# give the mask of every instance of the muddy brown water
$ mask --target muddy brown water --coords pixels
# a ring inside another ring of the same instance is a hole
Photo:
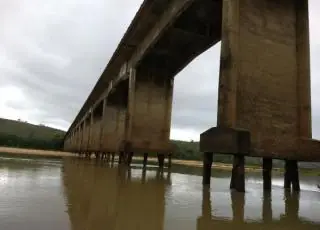
[[[277,174],[273,178],[272,193],[263,193],[260,173],[246,173],[246,194],[229,192],[230,172],[220,171],[213,171],[211,188],[203,187],[201,183],[201,169],[174,166],[171,173],[158,171],[156,167],[149,165],[146,171],[142,169],[140,164],[134,164],[130,170],[103,162],[88,161],[81,159],[54,160],[31,158],[26,159],[20,158],[0,157],[0,229],[9,230],[29,229],[36,230],[92,230],[138,230],[174,230],[178,229],[191,230],[218,229],[286,229],[295,230],[320,229],[320,192],[316,185],[319,181],[317,177],[301,175],[301,194],[292,194],[284,192],[282,176]]]

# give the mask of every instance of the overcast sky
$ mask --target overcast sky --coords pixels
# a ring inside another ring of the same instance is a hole
[[[40,123],[67,130],[93,87],[143,0],[0,0],[0,117],[26,120],[32,123]],[[217,89],[220,46],[216,46],[201,55],[180,73],[176,76],[174,94],[171,137],[175,139],[198,140],[199,134],[216,123]],[[310,8],[311,50],[313,136],[320,139],[320,27],[315,24],[320,21],[320,0],[309,0]]]

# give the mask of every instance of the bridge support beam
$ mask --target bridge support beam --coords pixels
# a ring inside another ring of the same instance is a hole
[[[223,0],[222,33],[217,126],[215,132],[209,130],[201,134],[200,141],[200,147],[203,152],[210,152],[230,154],[235,155],[234,167],[238,167],[239,160],[237,156],[247,155],[268,158],[276,157],[277,158],[297,160],[297,154],[302,156],[299,150],[304,148],[300,146],[302,138],[311,138],[311,111],[309,45],[308,10],[308,1],[302,0],[293,1],[289,0],[280,1],[258,0],[237,0],[231,1]],[[241,139],[241,131],[236,131],[244,129],[250,134]],[[298,167],[289,162],[287,170]],[[292,179],[298,189],[298,179]],[[264,178],[269,181],[267,173],[268,169]],[[295,174],[287,171],[288,175]],[[230,132],[225,129],[235,130]],[[270,185],[264,188],[269,189]]]
[[[123,146],[123,150],[126,154],[131,153],[143,155],[145,153],[151,153],[158,154],[159,158],[159,166],[163,167],[163,159],[165,155],[169,154],[171,146],[169,138],[170,136],[171,114],[173,87],[173,79],[161,73],[161,71],[156,71],[147,67],[139,67],[136,69],[131,69],[129,77],[128,104],[126,117],[125,136]]]

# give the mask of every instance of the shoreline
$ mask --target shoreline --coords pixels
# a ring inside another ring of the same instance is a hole
[[[14,156],[36,156],[46,158],[57,158],[74,157],[78,157],[74,153],[68,152],[56,151],[44,150],[28,149],[20,148],[4,147],[0,147],[0,154],[6,154]],[[173,159],[175,158],[172,159],[172,164],[174,165],[178,165],[196,167],[202,167],[202,161],[190,160]],[[213,163],[212,169],[213,168],[222,169],[230,171],[232,168],[232,164],[220,163]],[[261,171],[262,169],[257,166],[253,166],[247,165],[245,170],[252,170]],[[143,161],[143,157],[139,156],[135,156],[137,157],[133,157],[133,160],[139,161]],[[157,162],[157,158],[155,157],[148,157],[148,161],[153,162]]]
[[[0,147],[0,154],[11,154],[14,156],[37,156],[50,158],[54,157],[55,158],[74,157],[74,154],[69,152],[56,151],[46,150],[28,149],[20,148],[4,147]]]
[[[0,155],[10,155],[20,157],[24,156],[25,157],[32,157],[49,158],[47,159],[53,158],[60,159],[73,157],[77,157],[77,155],[73,153],[69,152],[57,151],[46,150],[28,149],[20,148],[4,147],[0,147]],[[192,167],[201,168],[202,166],[202,161],[176,159],[172,158],[172,165],[188,166]],[[232,169],[232,164],[216,162],[213,162],[212,169],[231,171]],[[258,165],[245,165],[245,172],[261,172],[263,168]],[[300,173],[307,174],[320,175],[320,170],[316,169],[306,169],[300,168]],[[280,173],[284,172],[284,168],[277,168],[273,167],[272,171]],[[138,161],[142,161],[144,157],[138,156],[134,157],[133,156],[133,160]],[[149,157],[147,161],[157,162],[157,158],[153,157]]]

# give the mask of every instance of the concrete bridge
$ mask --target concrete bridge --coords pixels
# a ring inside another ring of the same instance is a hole
[[[159,165],[163,166],[164,157],[172,152],[169,140],[174,76],[200,54],[221,40],[221,50],[219,82],[217,124],[200,135],[200,150],[204,152],[203,163],[203,184],[209,184],[211,175],[212,153],[234,154],[234,166],[230,187],[240,191],[245,191],[244,175],[245,156],[263,157],[264,190],[271,190],[272,158],[284,159],[286,163],[285,176],[285,188],[299,190],[298,161],[320,161],[320,142],[312,139],[311,120],[310,67],[308,0],[284,0],[280,1],[260,0],[145,0],[136,15],[104,71],[67,132],[64,145],[65,150],[83,153],[119,153],[120,161],[130,165],[133,154],[143,154],[146,160],[149,152],[158,153]]]

